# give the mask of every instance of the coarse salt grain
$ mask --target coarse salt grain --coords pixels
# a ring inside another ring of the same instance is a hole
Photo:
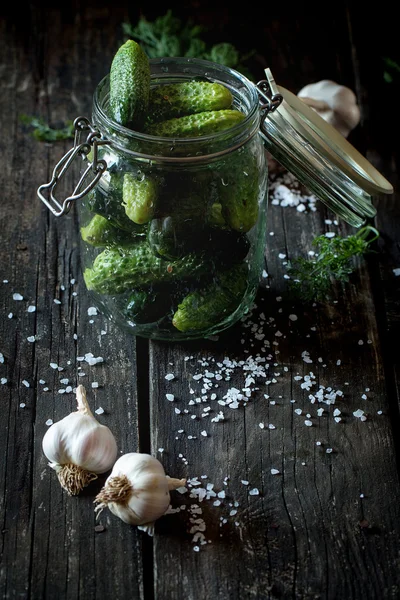
[[[204,429],[202,432],[201,430],[201,434],[203,437],[207,437],[208,435],[206,431]]]
[[[169,393],[166,394],[166,399],[171,402],[174,401],[174,395]]]
[[[25,387],[29,388],[30,387],[30,383],[26,380],[22,380],[22,383]]]
[[[325,232],[325,237],[330,238],[336,237],[334,236],[336,235],[335,232],[327,232],[326,234]]]
[[[259,495],[259,491],[258,488],[254,488],[249,491],[249,495],[252,496]]]
[[[98,315],[98,311],[97,311],[96,307],[89,307],[87,310],[88,317],[89,316],[94,316]]]
[[[26,404],[22,402],[22,403],[19,404],[20,408],[25,408],[26,406]]]
[[[32,305],[28,307],[27,310],[28,313],[32,313],[36,311],[36,306],[34,305]]]
[[[400,268],[395,268],[394,267],[393,272],[396,277],[399,276],[400,276]]]
[[[91,385],[92,389],[97,389],[99,387],[99,383],[97,381],[93,381]]]
[[[103,414],[105,412],[103,408],[102,407],[98,407],[100,408],[97,408],[94,412],[99,415]]]
[[[268,424],[268,428],[271,430],[277,429],[276,428],[276,426],[272,424]]]
[[[259,424],[259,428],[262,429],[264,429],[265,426],[264,423],[260,422]]]
[[[36,337],[34,336],[29,336],[28,338],[27,336],[27,341],[31,343],[35,342],[36,341]]]
[[[290,314],[289,317],[290,320],[293,321],[297,321],[298,319],[297,315],[293,314]]]
[[[173,380],[175,376],[173,375],[175,374],[170,373],[166,375],[165,378],[168,382],[169,381]]]
[[[18,301],[22,301],[24,298],[21,294],[17,293],[14,293],[12,297],[13,297],[13,300]]]
[[[0,352],[0,363],[3,364],[4,362],[4,357],[3,353]]]
[[[241,480],[241,483],[246,486],[250,485],[249,484],[249,481],[245,480]]]
[[[11,319],[13,318],[13,314],[11,311],[8,315],[8,318]]]
[[[58,299],[53,299],[53,302],[58,305],[62,304],[60,303],[62,302]]]
[[[1,384],[4,385],[6,384],[8,380],[6,379],[8,378],[2,377],[0,380]]]
[[[45,423],[45,425],[50,426],[53,424],[53,420],[52,419],[48,419]]]
[[[306,426],[311,427],[312,425],[312,421],[309,420],[305,420],[304,423]]]
[[[271,468],[270,472],[271,472],[272,475],[276,475],[279,474],[279,470],[275,469],[276,468]]]

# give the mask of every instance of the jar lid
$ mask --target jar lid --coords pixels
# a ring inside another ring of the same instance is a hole
[[[267,81],[259,82],[258,86],[261,91],[260,97],[267,102],[260,107],[266,111],[262,114],[261,131],[267,147],[273,157],[298,178],[301,182],[338,215],[350,224],[357,227],[363,224],[366,218],[375,216],[376,212],[370,199],[373,194],[393,194],[393,187],[366,158],[361,155],[337,130],[325,121],[320,116],[293,93],[275,83],[270,70],[266,69]]]

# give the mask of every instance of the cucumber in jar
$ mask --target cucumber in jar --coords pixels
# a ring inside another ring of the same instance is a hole
[[[156,136],[178,138],[189,138],[203,136],[212,134],[229,129],[240,123],[246,117],[243,113],[237,110],[226,109],[228,110],[209,111],[185,116],[178,118],[174,118],[147,126],[146,133]]]
[[[125,247],[126,246],[131,246],[137,242],[138,237],[134,234],[118,228],[112,225],[109,220],[99,214],[95,214],[87,225],[81,228],[81,236],[84,241],[96,247],[117,246]]]
[[[248,267],[243,263],[225,271],[220,273],[215,276],[213,281],[206,286],[197,290],[190,292],[180,303],[177,310],[174,315],[172,322],[175,328],[182,332],[193,332],[210,328],[219,323],[225,318],[229,316],[239,307],[247,288]]]
[[[105,294],[118,294],[133,288],[146,286],[161,283],[166,283],[188,278],[197,278],[210,272],[211,267],[209,263],[200,256],[194,255],[188,255],[180,260],[168,262],[155,256],[147,242],[139,241],[134,248],[110,248],[105,250],[97,256],[91,268],[87,268],[84,273],[84,278],[87,288]]]
[[[233,100],[231,92],[222,84],[204,81],[190,81],[174,84],[160,85],[150,90],[149,112],[148,119],[149,123],[153,123],[180,117],[196,113],[221,110],[230,108]]]

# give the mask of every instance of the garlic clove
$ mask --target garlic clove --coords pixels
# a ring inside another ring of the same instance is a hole
[[[316,111],[320,116],[334,127],[345,137],[349,136],[350,131],[356,127],[360,120],[360,112],[354,92],[349,88],[330,80],[323,80],[316,83],[310,84],[301,89],[298,93],[298,97]]]
[[[117,445],[114,437],[109,428],[99,423],[95,418],[91,411],[87,401],[85,388],[81,384],[76,390],[78,410],[52,425],[45,434],[42,444],[44,453],[49,461],[49,466],[55,470],[61,485],[70,495],[76,495],[100,474],[106,472],[112,468],[117,456]]]
[[[98,515],[106,506],[114,514],[126,523],[144,528],[145,526],[148,534],[152,535],[154,522],[166,513],[170,504],[170,491],[186,484],[186,479],[175,479],[167,477],[163,467],[157,459],[147,454],[137,453],[129,453],[119,458],[115,464],[111,474],[106,481],[104,486],[95,499],[96,506],[95,511]]]

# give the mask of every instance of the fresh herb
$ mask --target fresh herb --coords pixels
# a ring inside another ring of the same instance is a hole
[[[387,83],[392,83],[394,79],[400,75],[400,66],[397,62],[390,58],[384,56],[383,60],[385,69],[383,75],[384,81]]]
[[[321,301],[327,298],[332,280],[347,282],[350,275],[354,270],[353,257],[364,254],[369,251],[369,245],[379,237],[379,232],[371,226],[365,226],[355,234],[346,238],[338,237],[328,238],[324,235],[319,236],[314,239],[312,244],[315,249],[315,257],[309,260],[304,258],[297,258],[290,267],[288,273],[291,278],[291,287],[300,298],[305,301],[319,300]],[[369,237],[372,232],[373,237]]]
[[[61,140],[74,139],[74,126],[72,121],[67,121],[64,127],[57,129],[51,127],[42,119],[38,117],[26,115],[21,115],[20,119],[22,123],[33,128],[32,134],[37,141],[53,142]]]
[[[249,76],[249,70],[242,64],[253,55],[254,51],[242,56],[232,43],[224,42],[209,46],[200,36],[205,32],[202,27],[194,24],[191,20],[183,22],[178,18],[174,17],[170,9],[166,14],[157,18],[153,21],[148,21],[145,17],[141,17],[135,26],[129,23],[121,24],[125,35],[138,41],[150,58],[165,57],[177,57],[177,56],[206,59],[238,70]]]

